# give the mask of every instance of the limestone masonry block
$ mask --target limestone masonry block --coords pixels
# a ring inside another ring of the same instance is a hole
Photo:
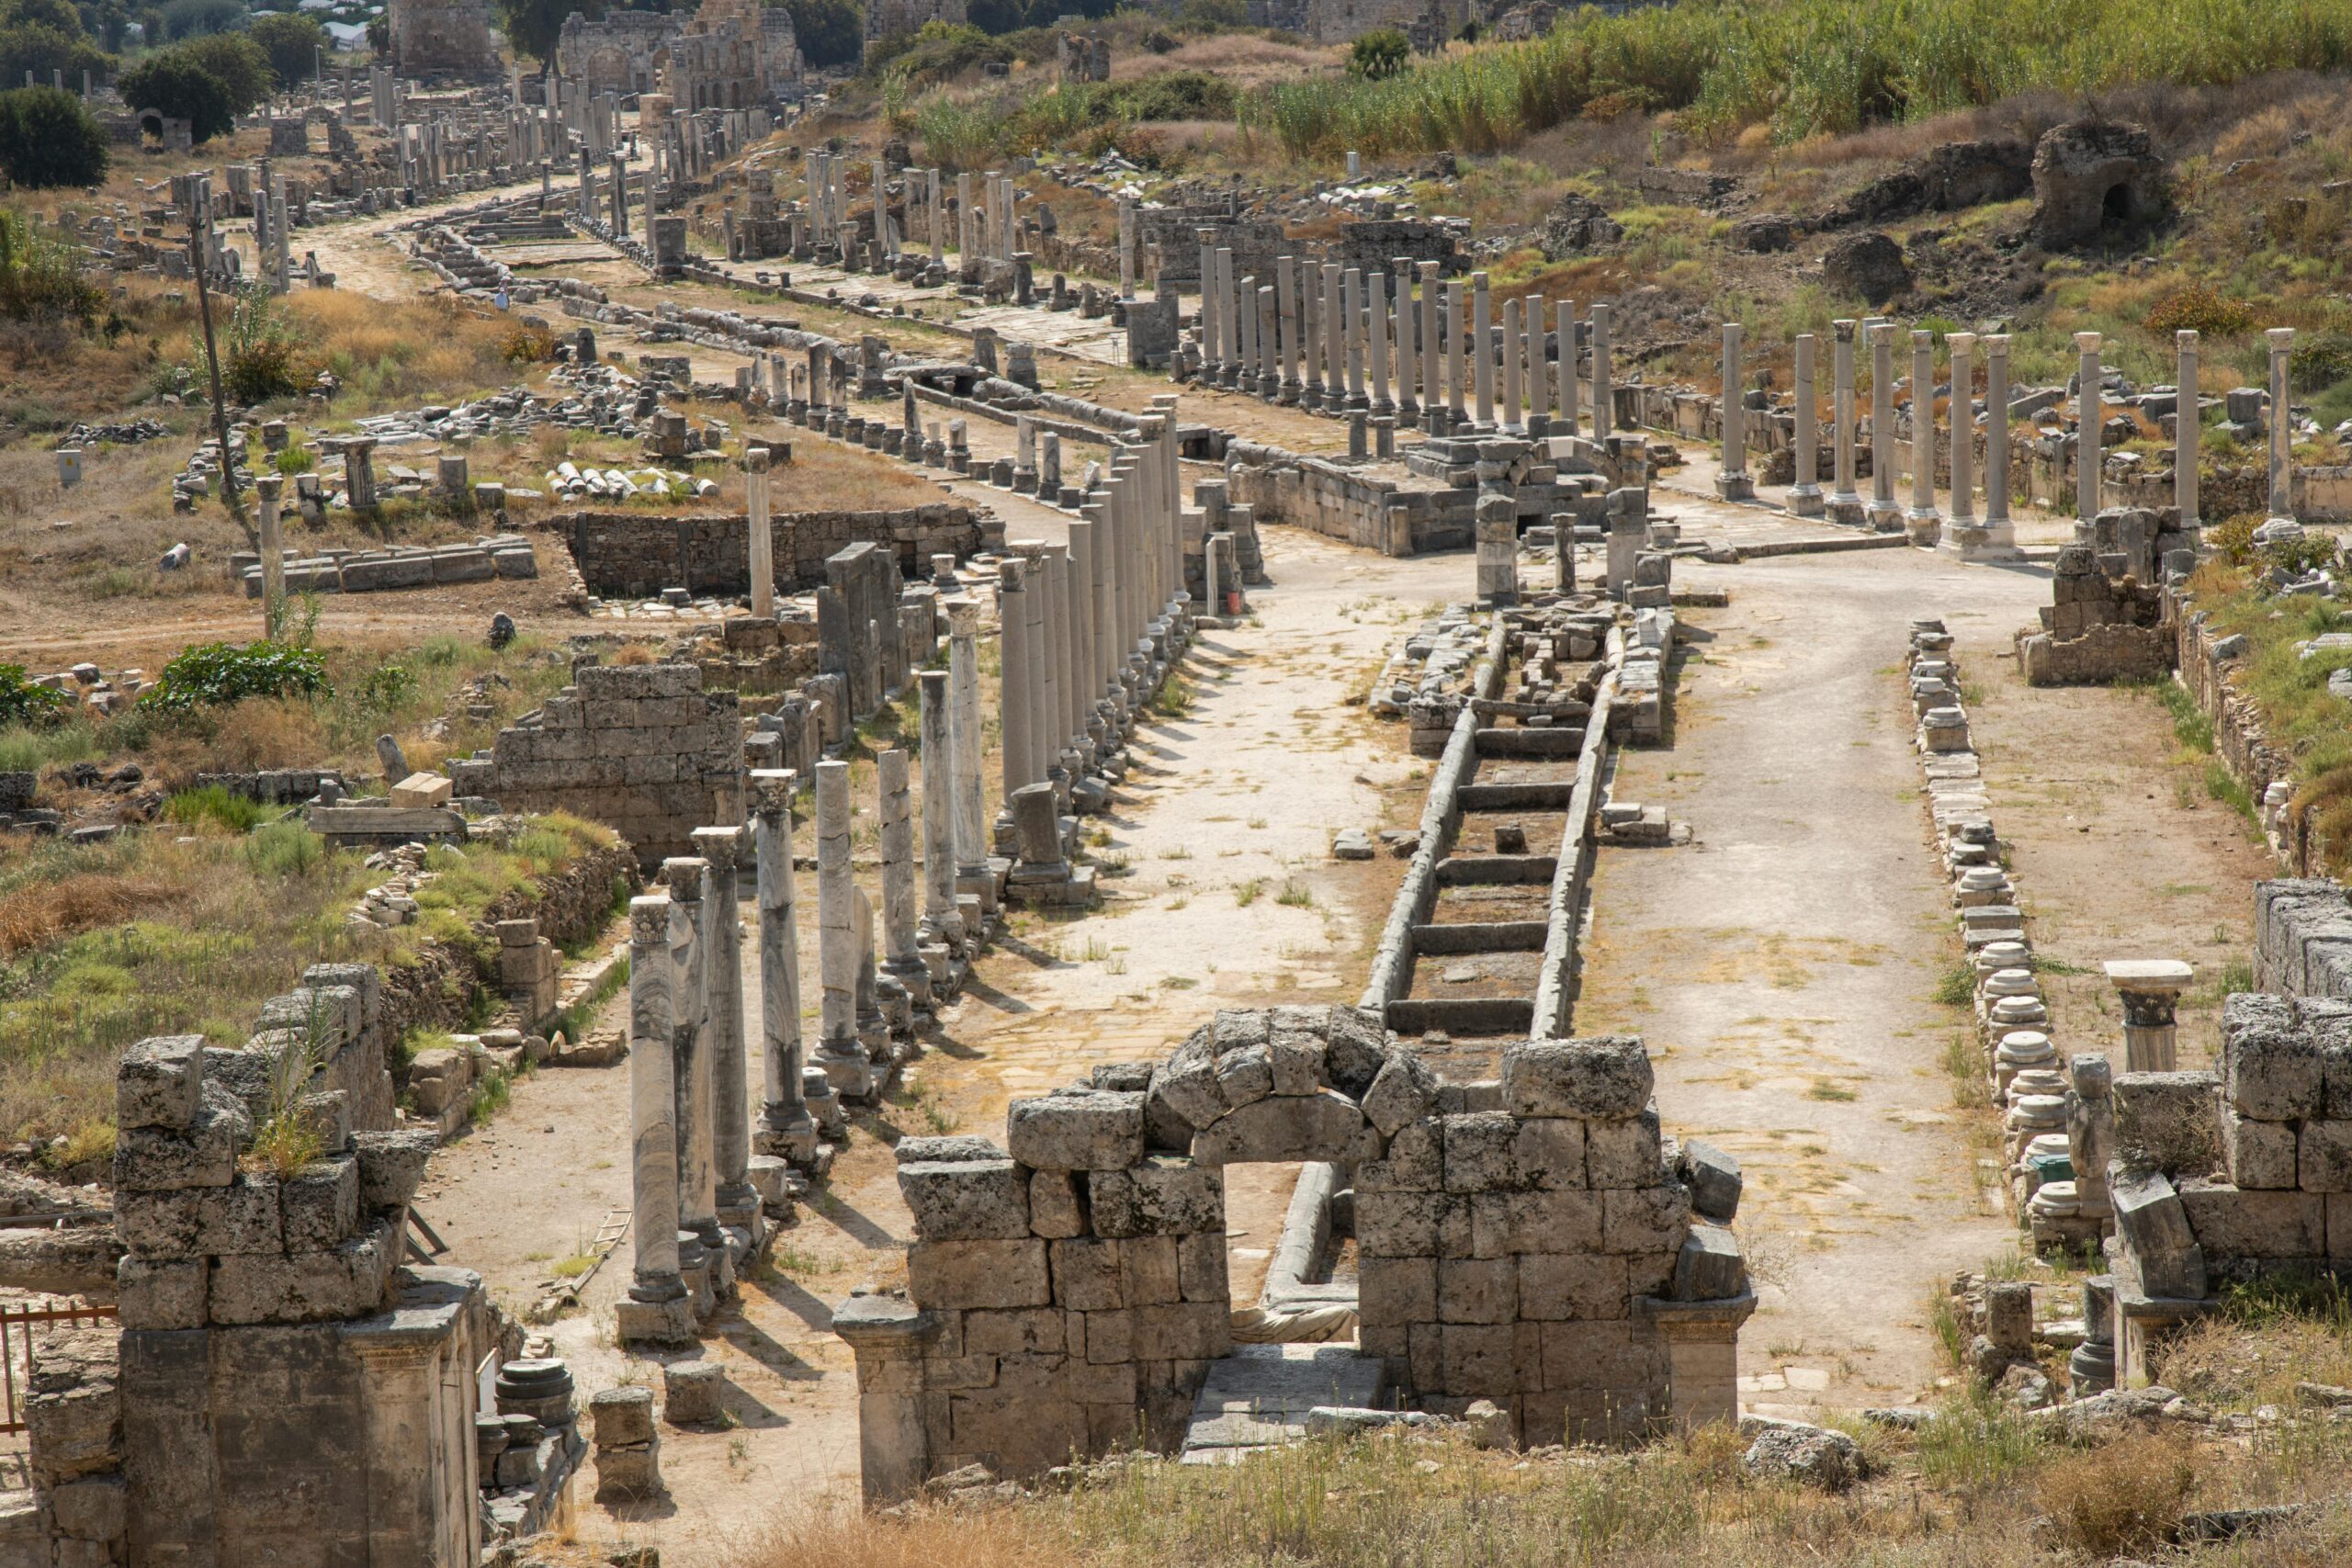
[[[1142,1157],[1142,1094],[1080,1089],[1012,1103],[1008,1111],[1008,1145],[1013,1159],[1033,1168],[1071,1170],[1120,1169],[1136,1163]]]
[[[118,1128],[152,1128],[186,1133],[190,1128],[199,1108],[204,1063],[204,1039],[198,1034],[142,1039],[126,1049],[119,1067],[117,1078]]]
[[[2293,1123],[2256,1120],[2241,1115],[2233,1105],[2222,1107],[2222,1138],[2226,1168],[2231,1182],[2245,1190],[2294,1188],[2297,1184],[2298,1147],[2297,1129]]]
[[[1679,1145],[1675,1172],[1690,1189],[1694,1213],[1727,1225],[1736,1216],[1743,1188],[1743,1175],[1738,1162],[1730,1155],[1702,1140],[1687,1139]]]
[[[395,807],[437,807],[448,805],[453,795],[452,783],[447,777],[434,773],[418,772],[392,784],[390,791],[390,803]]]
[[[1538,1116],[1626,1117],[1639,1113],[1649,1100],[1655,1079],[1644,1043],[1636,1037],[1610,1036],[1589,1039],[1532,1041],[1508,1047],[1503,1055],[1502,1079],[1505,1108],[1518,1114]]]
[[[600,1448],[647,1443],[654,1440],[654,1399],[650,1387],[628,1386],[598,1391],[588,1402],[594,1441]]]
[[[1326,1089],[1307,1097],[1273,1097],[1243,1106],[1196,1134],[1193,1143],[1193,1159],[1204,1165],[1303,1160],[1341,1160],[1350,1158],[1365,1119],[1354,1101]]]
[[[2329,1193],[2352,1193],[2352,1120],[2312,1120],[2302,1122],[2299,1156],[2299,1187],[2307,1191]]]
[[[1224,1190],[1220,1171],[1182,1158],[1156,1156],[1125,1171],[1092,1171],[1088,1179],[1093,1230],[1100,1236],[1114,1238],[1149,1235],[1185,1235],[1215,1232],[1221,1235],[1225,1227]]]
[[[1409,1050],[1391,1050],[1362,1100],[1363,1116],[1384,1135],[1393,1136],[1398,1129],[1426,1114],[1436,1102],[1438,1083],[1436,1073]]]
[[[144,1127],[119,1129],[113,1163],[113,1179],[118,1194],[128,1191],[165,1191],[201,1187],[226,1187],[236,1176],[236,1156],[251,1131],[251,1121],[244,1110],[223,1093],[217,1098],[208,1093],[186,1134]]]
[[[2229,1101],[2243,1115],[2271,1121],[2285,1121],[2319,1113],[2323,1104],[2323,1060],[2318,1043],[2293,1020],[2290,1005],[2283,998],[2241,995],[2233,995],[2225,1001],[2223,1022],[2224,1089]]]
[[[1024,1238],[1031,1233],[1027,1175],[1009,1158],[969,1162],[916,1162],[899,1166],[898,1182],[915,1221],[918,1234],[930,1242]]]
[[[431,1131],[364,1131],[352,1133],[351,1144],[356,1165],[358,1202],[363,1211],[371,1213],[407,1206],[421,1183],[431,1154],[438,1142]]]
[[[909,1251],[909,1290],[911,1297],[922,1305],[954,1308],[1003,1308],[1045,1306],[1051,1302],[1046,1241],[969,1240],[917,1243]]]
[[[1081,1203],[1079,1179],[1073,1173],[1061,1171],[1038,1171],[1031,1174],[1029,1185],[1029,1208],[1032,1234],[1053,1239],[1065,1239],[1085,1235],[1088,1225],[1086,1212]]]
[[[2117,1147],[2125,1164],[2168,1173],[2203,1174],[2211,1170],[2220,1158],[2215,1132],[2218,1079],[2210,1072],[2119,1073],[2112,1081]]]
[[[1356,1168],[1356,1191],[1408,1191],[1432,1192],[1443,1190],[1442,1119],[1427,1117],[1400,1128],[1388,1141],[1382,1158],[1364,1161]]]
[[[1586,1124],[1586,1176],[1592,1188],[1645,1188],[1657,1184],[1664,1176],[1660,1118],[1654,1103],[1636,1115],[1615,1121],[1595,1120]]]

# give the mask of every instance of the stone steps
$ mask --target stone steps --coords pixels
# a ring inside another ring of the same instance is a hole
[[[1307,1411],[1319,1406],[1369,1407],[1379,1404],[1384,1382],[1380,1359],[1361,1355],[1352,1344],[1239,1345],[1231,1356],[1214,1361],[1196,1398],[1181,1452],[1182,1463],[1233,1463],[1245,1455],[1304,1439]]]

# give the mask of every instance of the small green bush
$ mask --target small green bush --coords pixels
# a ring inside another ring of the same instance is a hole
[[[196,827],[212,823],[236,833],[249,832],[261,822],[264,813],[258,803],[247,797],[232,794],[221,785],[214,784],[175,793],[164,803],[165,818],[185,827]]]
[[[1395,29],[1382,28],[1357,37],[1351,46],[1348,64],[1349,74],[1366,80],[1377,80],[1395,75],[1404,71],[1409,63],[1411,46],[1406,35]]]
[[[2234,336],[2249,331],[2254,323],[2252,308],[2244,301],[2223,297],[2209,285],[2195,284],[2174,292],[2157,302],[2144,318],[2143,326],[2151,333],[2163,334],[2188,329],[2208,335]]]
[[[0,727],[41,725],[56,720],[73,708],[73,700],[69,694],[30,682],[22,665],[0,663]]]
[[[207,707],[229,705],[251,697],[322,696],[333,694],[322,656],[315,649],[258,640],[243,648],[221,642],[192,646],[175,657],[164,668],[156,682],[139,697],[141,704],[164,713],[185,714]]]
[[[371,712],[390,713],[413,698],[418,684],[414,675],[405,665],[387,663],[371,670],[362,685],[359,702]]]
[[[271,464],[274,470],[281,476],[290,477],[313,471],[316,462],[315,453],[308,446],[291,445],[272,456]]]
[[[241,849],[248,867],[254,874],[289,879],[304,876],[322,863],[326,855],[322,842],[300,819],[286,818],[256,829],[245,840]]]
[[[105,295],[80,271],[78,248],[38,232],[25,215],[12,209],[0,209],[0,316],[18,321],[72,321],[87,330],[96,326],[105,307]]]

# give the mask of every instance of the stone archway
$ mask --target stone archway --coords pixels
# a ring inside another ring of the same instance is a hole
[[[1755,1304],[1729,1224],[1739,1193],[1736,1164],[1698,1144],[1670,1152],[1661,1139],[1647,1055],[1636,1037],[1528,1042],[1507,1048],[1499,1080],[1447,1084],[1364,1009],[1291,1007],[1220,1012],[1161,1063],[1105,1066],[1071,1089],[1011,1105],[1004,1146],[977,1136],[906,1140],[898,1174],[917,1225],[905,1294],[854,1297],[833,1324],[858,1353],[865,1490],[870,1502],[903,1496],[929,1477],[976,1462],[1011,1477],[1135,1441],[1172,1449],[1212,1362],[1230,1353],[1223,1167],[1258,1161],[1328,1160],[1354,1171],[1361,1346],[1408,1404],[1453,1414],[1481,1397],[1501,1405],[1530,1441],[1623,1437],[1735,1415],[1736,1333]]]

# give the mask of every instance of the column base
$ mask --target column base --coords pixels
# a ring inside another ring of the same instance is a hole
[[[1842,526],[1858,527],[1865,526],[1868,521],[1865,507],[1860,497],[1832,494],[1826,501],[1824,514],[1830,523]]]
[[[1013,871],[1008,882],[1005,895],[1007,902],[1028,908],[1091,908],[1099,900],[1096,868],[1061,862],[1044,864],[1023,864]]]
[[[1867,503],[1864,510],[1868,526],[1878,532],[1886,533],[1900,532],[1903,526],[1903,511],[1895,502],[1873,500]]]
[[[1826,510],[1826,497],[1817,486],[1796,487],[1789,492],[1784,508],[1791,516],[1812,518],[1822,516]]]
[[[2007,522],[1952,520],[1943,529],[1937,547],[1941,551],[1957,556],[1963,562],[1988,562],[2019,560],[2025,558],[2015,541],[2013,525]]]
[[[830,1087],[839,1100],[861,1101],[871,1099],[878,1086],[878,1076],[873,1058],[863,1046],[854,1041],[823,1045],[812,1056],[812,1065],[822,1071]]]
[[[693,1297],[683,1292],[674,1299],[651,1303],[626,1297],[615,1304],[616,1336],[622,1344],[645,1344],[673,1347],[694,1344],[698,1339]]]
[[[1719,473],[1714,479],[1714,489],[1719,500],[1729,502],[1744,502],[1756,500],[1754,482],[1750,475],[1743,471]]]

